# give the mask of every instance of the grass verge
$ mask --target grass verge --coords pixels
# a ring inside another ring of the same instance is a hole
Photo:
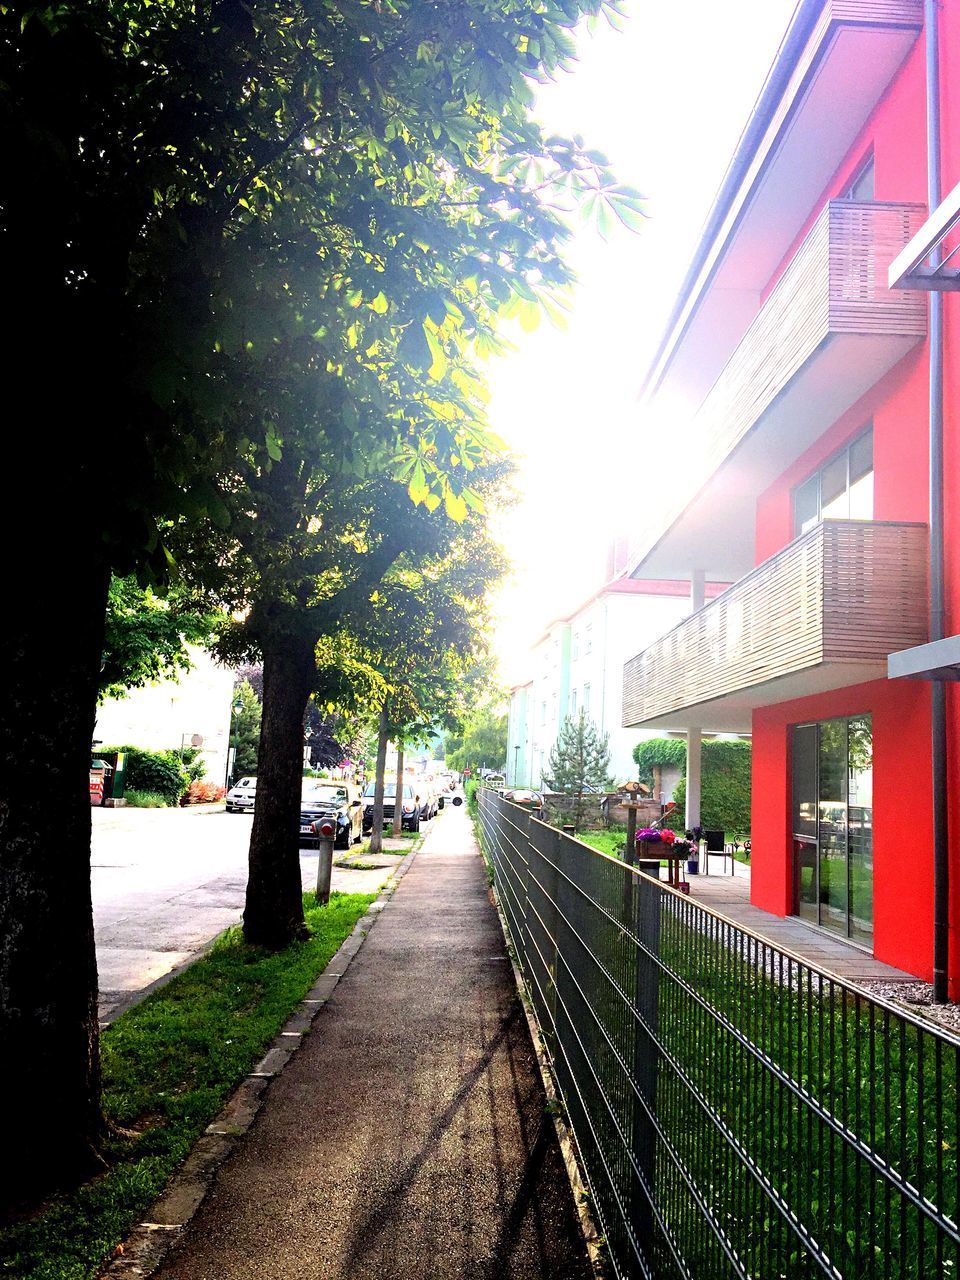
[[[0,1275],[26,1280],[89,1280],[156,1197],[234,1088],[254,1065],[375,897],[371,894],[332,894],[328,908],[317,908],[310,893],[303,900],[311,938],[277,954],[244,945],[238,926],[224,933],[210,953],[104,1030],[101,1040],[105,1112],[114,1125],[137,1132],[112,1144],[110,1172],[56,1199],[28,1221],[0,1231]]]

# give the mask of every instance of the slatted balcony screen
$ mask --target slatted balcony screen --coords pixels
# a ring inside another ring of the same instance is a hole
[[[849,684],[859,681],[857,666],[885,661],[890,652],[924,642],[929,635],[926,604],[927,534],[925,525],[862,521],[827,520],[808,531],[624,665],[623,724],[639,725],[674,711],[692,707],[828,663],[852,663]]]
[[[838,200],[827,203],[705,399],[693,422],[693,438],[702,445],[705,477],[718,467],[820,348],[832,335],[923,337],[926,331],[926,302],[917,291],[889,290],[887,280],[888,267],[922,223],[924,206]]]

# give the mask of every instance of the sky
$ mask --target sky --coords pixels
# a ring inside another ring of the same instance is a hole
[[[529,678],[529,649],[551,620],[564,615],[603,584],[609,540],[642,520],[642,506],[651,489],[676,483],[682,466],[670,439],[643,426],[638,392],[716,191],[786,28],[796,0],[627,0],[621,32],[601,23],[596,33],[578,32],[578,67],[539,91],[536,113],[550,133],[582,134],[587,145],[605,152],[620,180],[644,192],[650,217],[639,235],[618,231],[608,242],[584,228],[576,232],[565,253],[578,276],[567,325],[561,332],[545,320],[533,334],[513,333],[514,351],[490,362],[491,425],[518,457],[517,504],[499,520],[498,533],[515,567],[495,601],[496,650],[506,685]]]

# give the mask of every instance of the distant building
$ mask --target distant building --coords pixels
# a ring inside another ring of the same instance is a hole
[[[539,787],[549,770],[549,758],[564,718],[583,710],[601,732],[609,734],[611,776],[618,782],[637,775],[631,752],[638,741],[653,735],[622,727],[622,672],[625,660],[634,652],[638,630],[652,640],[681,620],[689,609],[689,585],[678,581],[638,581],[617,575],[569,615],[551,622],[530,653],[531,680],[512,688],[508,722],[507,783]]]
[[[177,749],[190,746],[194,739],[199,740],[207,780],[223,785],[227,766],[227,753],[234,682],[233,670],[216,663],[204,649],[190,647],[192,668],[177,679],[166,680],[131,691],[126,697],[107,699],[98,710],[94,740],[104,745],[136,746],[151,750]]]

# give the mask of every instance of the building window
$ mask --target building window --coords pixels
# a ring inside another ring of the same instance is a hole
[[[870,202],[875,201],[875,169],[873,152],[862,165],[851,183],[841,194],[840,198],[853,201]]]
[[[585,631],[585,655],[588,656],[592,653],[592,624],[587,624]]]
[[[546,720],[546,707],[547,705],[545,700],[542,699],[540,709],[540,720],[541,724],[545,724]]]
[[[571,693],[571,716],[576,717],[577,713],[578,697],[578,689],[573,689]]]
[[[579,632],[574,632],[572,643],[572,656],[575,660],[579,658],[579,649],[580,641]]]
[[[583,687],[583,709],[585,716],[589,717],[591,708],[591,685],[587,682]]]
[[[869,715],[794,726],[792,742],[792,773],[795,912],[803,919],[858,942],[871,945],[873,937],[873,814],[872,721]]]
[[[794,493],[794,536],[798,536],[824,519],[872,519],[874,487],[873,454],[873,432],[871,426],[796,489]]]

